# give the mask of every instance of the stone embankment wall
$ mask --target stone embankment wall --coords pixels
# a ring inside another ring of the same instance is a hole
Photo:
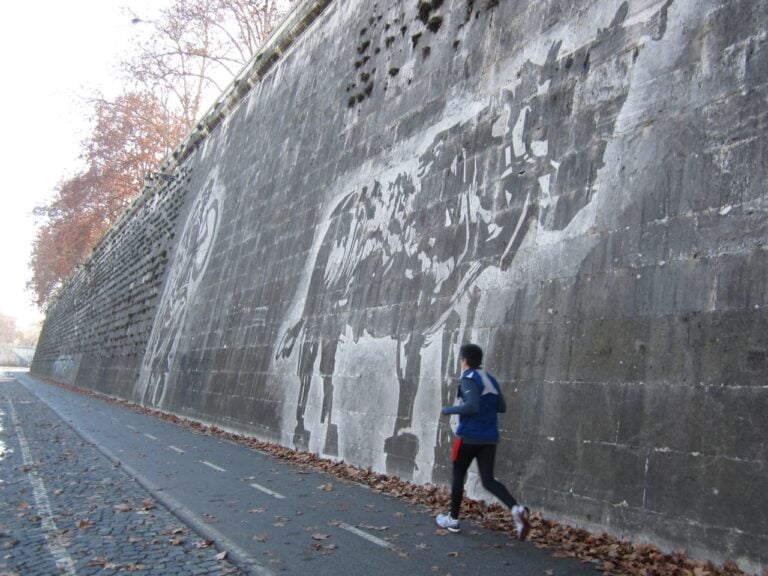
[[[768,343],[768,200],[765,145],[768,114],[768,2],[761,0],[510,1],[304,1],[283,43],[262,54],[165,168],[174,182],[157,181],[66,286],[49,312],[32,370],[141,403],[421,482],[447,482],[451,423],[438,417],[440,406],[454,400],[458,345],[471,339],[486,348],[486,366],[498,376],[510,409],[502,418],[497,474],[522,501],[553,517],[718,560],[730,557],[749,569],[762,570],[768,548],[768,474],[766,470]],[[470,494],[484,494],[473,479]]]

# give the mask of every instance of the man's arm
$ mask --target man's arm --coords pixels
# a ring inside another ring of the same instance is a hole
[[[480,401],[480,390],[478,385],[473,379],[465,378],[460,381],[461,394],[463,401],[460,405],[443,407],[441,414],[448,415],[456,414],[461,415],[470,415],[475,414],[479,411]]]

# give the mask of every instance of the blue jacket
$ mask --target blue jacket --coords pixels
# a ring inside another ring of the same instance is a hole
[[[474,444],[496,444],[499,438],[497,418],[497,412],[506,412],[506,403],[495,378],[482,368],[470,368],[462,374],[457,395],[462,401],[459,405],[442,408],[442,414],[459,414],[459,424],[456,433],[464,442]]]

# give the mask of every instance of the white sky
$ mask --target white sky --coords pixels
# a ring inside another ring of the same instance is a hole
[[[0,313],[16,318],[17,330],[31,327],[42,319],[25,287],[30,275],[28,268],[31,245],[35,231],[32,209],[49,199],[58,181],[75,173],[79,168],[80,143],[88,134],[88,110],[81,100],[99,88],[107,95],[115,95],[118,59],[130,51],[131,35],[136,32],[126,7],[145,19],[154,16],[158,7],[168,5],[170,0],[42,0],[35,2],[6,2],[0,22],[0,72],[2,79],[0,102],[2,133],[0,139]]]

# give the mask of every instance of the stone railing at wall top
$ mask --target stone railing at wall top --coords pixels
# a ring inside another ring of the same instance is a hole
[[[224,90],[221,96],[208,110],[194,129],[171,155],[174,163],[181,163],[216,126],[233,111],[254,85],[262,79],[285,51],[296,39],[320,14],[334,0],[302,0],[295,5],[281,23]],[[175,166],[172,161],[169,167]]]
[[[92,255],[99,251],[100,246],[121,229],[137,210],[161,188],[175,179],[174,172],[194,151],[197,147],[230,113],[234,111],[255,84],[263,78],[281,56],[314,21],[333,0],[300,0],[293,7],[280,24],[223,91],[221,95],[201,117],[201,119],[163,163],[158,172],[147,179],[141,193],[117,220],[106,234],[93,249]]]

